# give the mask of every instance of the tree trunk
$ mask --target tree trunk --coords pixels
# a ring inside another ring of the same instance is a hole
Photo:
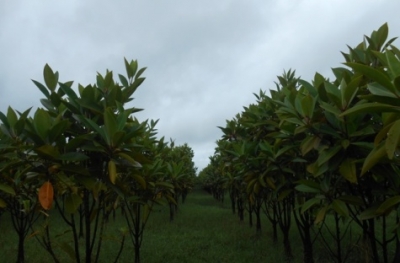
[[[174,219],[174,209],[175,211],[174,204],[172,203],[169,204],[170,212],[170,221],[171,223]]]
[[[25,236],[24,232],[20,231],[18,234],[19,239],[18,242],[18,254],[17,263],[21,263],[25,262],[24,253],[24,242]]]
[[[311,239],[310,230],[310,226],[308,225],[304,227],[304,239],[303,243],[304,257],[304,263],[314,263],[313,254],[313,247]]]

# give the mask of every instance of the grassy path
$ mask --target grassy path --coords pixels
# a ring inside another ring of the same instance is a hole
[[[186,203],[180,206],[174,221],[169,223],[169,211],[167,206],[155,206],[145,230],[141,253],[142,263],[159,263],[163,262],[172,263],[181,263],[185,262],[192,263],[202,262],[213,263],[223,262],[236,263],[269,262],[276,263],[283,262],[281,244],[272,244],[269,231],[269,225],[264,216],[263,228],[261,237],[255,237],[255,229],[248,226],[248,221],[240,222],[236,215],[232,215],[229,205],[229,200],[222,204],[203,191],[194,191],[188,195]],[[0,219],[0,262],[15,262],[17,249],[17,239],[7,215],[3,215]],[[101,262],[112,262],[119,248],[120,235],[117,230],[124,226],[124,222],[118,214],[115,222],[111,221],[107,229],[105,241],[102,247]],[[26,256],[27,262],[53,262],[46,252],[38,244],[34,238],[26,239]],[[125,247],[119,262],[133,262],[133,248],[131,240],[127,237]],[[64,232],[65,228],[62,222],[54,218],[52,223],[54,235]],[[72,262],[65,252],[60,250],[56,252],[60,257],[61,262]],[[301,249],[295,246],[297,241],[293,240],[294,254],[300,256],[293,262],[301,262]],[[63,237],[67,241],[70,237],[70,232],[54,240],[60,241]]]
[[[205,192],[201,191],[195,191],[188,196],[187,203],[180,206],[180,210],[174,222],[168,223],[168,211],[166,207],[159,211],[155,211],[146,231],[143,243],[143,262],[147,263],[158,262],[249,262],[280,262],[281,253],[281,246],[272,244],[269,237],[268,229],[263,229],[263,233],[261,237],[256,238],[255,233],[255,229],[248,226],[248,221],[240,222],[235,214],[233,216],[228,204],[229,200],[224,204],[218,202]],[[263,222],[265,227],[269,223]]]

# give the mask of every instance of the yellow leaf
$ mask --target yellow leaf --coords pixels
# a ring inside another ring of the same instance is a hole
[[[116,178],[117,176],[116,165],[114,161],[110,160],[108,164],[108,166],[109,178],[112,184],[115,184]]]

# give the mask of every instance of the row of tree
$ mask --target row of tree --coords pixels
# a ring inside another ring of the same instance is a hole
[[[132,95],[144,80],[142,76],[145,68],[139,69],[137,61],[125,61],[126,76],[118,75],[120,83],[114,80],[113,72],[109,71],[104,75],[98,74],[94,85],[78,86],[78,93],[72,87],[72,82],[59,82],[59,74],[46,65],[44,69],[44,84],[32,81],[45,97],[41,101],[43,106],[30,115],[30,109],[23,112],[18,112],[9,107],[6,113],[0,113],[0,212],[8,211],[19,240],[17,262],[24,262],[24,240],[30,232],[51,255],[55,262],[60,262],[54,250],[55,246],[64,250],[77,262],[98,262],[100,257],[104,230],[109,218],[118,207],[122,209],[127,227],[120,236],[121,246],[116,253],[116,262],[121,254],[126,236],[130,237],[135,248],[135,263],[140,261],[139,252],[145,226],[154,205],[160,203],[168,203],[171,208],[171,221],[180,197],[184,200],[193,183],[196,172],[193,161],[193,151],[187,144],[176,146],[156,137],[155,121],[140,121],[132,116],[141,109],[126,106],[133,99]],[[71,242],[57,242],[51,235],[53,213],[58,214],[70,230]],[[42,221],[42,229],[37,229],[37,220]],[[84,246],[79,245],[83,240]]]
[[[270,96],[261,91],[256,96],[256,103],[250,105],[221,128],[224,136],[218,141],[215,153],[210,159],[210,163],[199,175],[205,188],[217,198],[223,199],[225,191],[229,192],[233,213],[237,212],[242,221],[247,208],[251,225],[255,215],[257,232],[261,231],[260,215],[264,213],[271,223],[274,241],[278,239],[278,229],[282,233],[286,257],[292,257],[289,233],[292,223],[297,226],[303,244],[304,262],[314,262],[313,248],[317,239],[324,245],[334,261],[343,262],[350,257],[353,247],[363,247],[366,257],[373,262],[400,262],[399,210],[400,194],[399,144],[400,140],[400,50],[392,45],[395,38],[388,40],[388,25],[384,24],[361,43],[343,54],[346,67],[333,68],[334,79],[330,80],[317,72],[311,83],[297,77],[294,71],[288,71],[278,78],[276,89],[270,90]],[[361,233],[360,238],[353,236],[351,228]]]

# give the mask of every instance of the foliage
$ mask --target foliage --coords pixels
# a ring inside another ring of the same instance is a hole
[[[222,187],[233,192],[232,187],[238,192],[230,198],[247,200],[255,212],[261,203],[265,203],[265,212],[272,223],[278,223],[282,232],[287,256],[292,257],[288,235],[292,214],[304,245],[304,262],[314,262],[313,257],[311,233],[312,229],[328,227],[325,223],[326,216],[333,215],[335,224],[329,227],[335,241],[331,244],[325,242],[333,260],[343,262],[350,253],[341,242],[347,231],[341,232],[341,228],[348,229],[353,220],[363,231],[362,240],[368,244],[369,256],[373,262],[387,262],[400,260],[400,251],[398,231],[389,232],[389,228],[397,230],[399,221],[398,208],[400,202],[398,146],[400,142],[399,123],[399,101],[400,51],[392,44],[395,38],[387,40],[388,27],[385,23],[356,47],[343,54],[346,67],[332,68],[335,78],[333,82],[317,73],[311,83],[296,77],[295,72],[290,70],[279,77],[275,90],[270,90],[269,96],[264,92],[256,93],[257,102],[247,107],[232,120],[227,121],[226,127],[220,127],[224,134],[217,144],[216,153],[211,159],[210,166],[201,172],[208,189],[219,187],[219,181],[231,182]],[[389,255],[390,242],[395,244],[397,250]],[[382,225],[383,236],[377,236],[377,225]],[[387,225],[388,217],[396,217],[393,225]],[[320,239],[326,240],[321,234]]]
[[[125,61],[126,76],[118,75],[121,84],[114,80],[113,72],[107,70],[104,76],[98,73],[95,84],[86,86],[78,85],[78,93],[72,87],[73,82],[59,82],[59,74],[46,65],[43,72],[45,84],[33,81],[45,97],[41,101],[43,108],[38,108],[30,118],[28,110],[22,113],[16,112],[10,107],[6,114],[0,113],[1,126],[0,145],[0,206],[10,211],[15,228],[19,236],[20,245],[18,262],[24,262],[23,241],[41,212],[48,223],[48,211],[55,207],[72,233],[73,247],[68,243],[58,243],[50,240],[51,224],[46,223],[43,231],[39,232],[41,245],[52,255],[54,261],[59,261],[53,249],[54,243],[65,251],[70,257],[79,262],[84,258],[85,262],[98,262],[101,250],[104,229],[109,217],[119,207],[123,209],[131,238],[135,247],[135,263],[140,261],[139,251],[145,226],[153,205],[163,199],[175,202],[174,194],[182,189],[166,181],[165,175],[169,172],[170,163],[161,157],[166,146],[162,139],[156,139],[155,121],[141,122],[131,115],[141,110],[134,107],[126,107],[128,102],[133,100],[132,95],[144,80],[142,75],[146,68],[139,69],[137,61]],[[186,145],[186,151],[181,154],[182,160],[191,161],[190,148]],[[79,245],[80,238],[84,239],[85,249],[83,254]],[[123,233],[120,250],[116,255],[116,261],[122,250],[125,238]],[[182,176],[183,171],[177,171],[176,176]]]

